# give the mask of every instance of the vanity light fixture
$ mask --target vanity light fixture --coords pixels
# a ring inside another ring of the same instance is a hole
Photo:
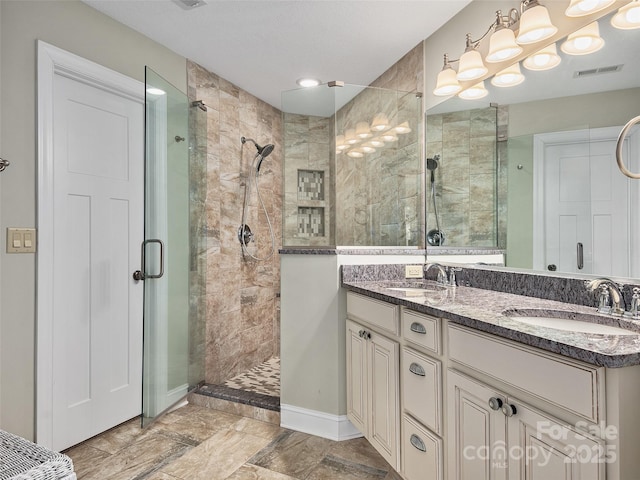
[[[491,84],[497,87],[509,87],[518,85],[525,81],[525,77],[521,72],[519,63],[517,61],[516,63],[497,73],[491,80]]]
[[[514,31],[510,28],[512,12],[517,15],[517,11],[513,8],[508,17],[503,17],[500,9],[496,13],[497,18],[494,32],[489,39],[489,51],[486,57],[486,61],[492,63],[506,61],[516,57],[524,50],[516,43]]]
[[[551,37],[556,33],[558,29],[552,23],[547,9],[536,0],[522,0],[521,5],[522,11],[519,22],[520,22],[519,32],[516,40],[520,45],[536,43]]]
[[[560,64],[561,58],[558,54],[556,44],[554,43],[527,57],[522,63],[526,69],[534,71],[542,71],[551,69]]]
[[[396,134],[392,131],[388,131],[381,135],[382,140],[383,140],[388,143],[398,141],[398,138]]]
[[[360,138],[361,139],[366,139],[372,137],[372,134],[368,123],[366,122],[358,122],[356,125],[355,133],[356,137]]]
[[[488,95],[488,92],[484,85],[484,81],[482,81],[462,91],[458,94],[459,98],[467,100],[474,100],[482,98]]]
[[[620,8],[616,14],[611,18],[611,24],[616,28],[626,30],[640,28],[640,0],[635,0],[630,3]]]
[[[561,44],[561,50],[565,53],[571,55],[584,55],[596,52],[602,48],[605,42],[599,34],[599,29],[598,22],[595,21],[571,34],[568,36],[566,41]]]
[[[319,86],[321,82],[319,80],[312,78],[301,78],[296,81],[296,82],[300,87],[307,88]]]
[[[345,139],[344,143],[348,145],[353,145],[359,142],[359,140],[356,136],[356,132],[355,129],[347,129],[345,132]]]
[[[403,122],[394,129],[397,134],[406,134],[411,132],[411,129],[407,120],[406,122]]]
[[[377,137],[375,138],[373,138],[369,141],[366,143],[373,147],[378,148],[383,147],[385,143],[381,138]]]
[[[360,158],[364,157],[364,152],[360,149],[353,149],[349,151],[348,150],[347,154],[349,157],[354,158]]]
[[[481,55],[477,49],[479,42],[472,42],[470,33],[466,35],[466,47],[465,51],[458,61],[459,65],[457,76],[458,81],[469,81],[477,79],[485,75],[488,71],[487,67],[484,64]]]
[[[571,0],[570,4],[564,14],[569,17],[578,17],[592,14],[611,6],[616,0]]]
[[[348,145],[345,144],[345,136],[343,135],[337,135],[336,138],[336,149],[337,153],[340,153],[348,148]]]
[[[364,153],[371,153],[375,152],[376,149],[373,147],[367,144],[363,144],[360,148],[360,150]]]
[[[379,113],[375,115],[371,124],[371,130],[379,132],[389,129],[390,127],[389,121],[385,113]]]
[[[459,93],[462,88],[457,79],[456,71],[452,68],[447,54],[444,54],[444,64],[443,68],[439,73],[437,77],[436,86],[433,92],[434,95],[439,96],[450,96]]]

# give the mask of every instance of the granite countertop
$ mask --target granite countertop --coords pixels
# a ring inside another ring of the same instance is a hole
[[[420,279],[413,281],[343,281],[342,285],[348,290],[434,316],[445,318],[453,322],[528,345],[600,366],[621,367],[640,364],[640,321],[596,313],[595,308],[584,306],[469,287],[441,287],[427,296],[417,296],[413,293],[394,290],[388,288],[419,287],[424,284],[436,288],[435,282]],[[502,313],[511,309],[525,310],[529,309],[548,310],[551,317],[554,310],[568,311],[580,315],[589,315],[590,321],[624,328],[638,333],[629,335],[611,335],[596,333],[583,333],[529,325],[507,317]]]

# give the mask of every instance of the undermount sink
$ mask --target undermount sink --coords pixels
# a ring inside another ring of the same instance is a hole
[[[616,326],[599,323],[597,323],[607,319],[599,316],[559,310],[512,309],[503,311],[504,315],[512,320],[529,325],[559,330],[590,334],[619,335],[638,335],[640,332],[635,331]]]
[[[446,290],[446,286],[436,284],[432,284],[432,285],[416,287],[388,287],[388,290],[403,292],[407,296],[425,296],[429,294],[441,292]]]

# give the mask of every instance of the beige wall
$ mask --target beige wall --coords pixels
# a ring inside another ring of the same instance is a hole
[[[1,86],[1,123],[0,154],[11,161],[11,165],[0,177],[0,237],[2,241],[0,257],[1,282],[0,289],[0,427],[30,439],[34,438],[35,378],[35,310],[36,260],[34,254],[6,255],[4,242],[6,226],[36,227],[36,40],[40,39],[139,80],[144,80],[144,66],[148,65],[182,90],[186,90],[186,60],[178,55],[78,1],[20,1],[2,0],[0,6]]]
[[[532,268],[533,238],[533,134],[624,125],[629,119],[635,117],[640,110],[640,88],[623,90],[510,105],[509,112],[508,216],[507,227],[507,266],[519,268]],[[518,164],[524,167],[518,170]]]

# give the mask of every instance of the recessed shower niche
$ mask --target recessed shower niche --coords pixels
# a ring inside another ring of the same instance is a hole
[[[333,83],[283,92],[282,101],[284,130],[283,227],[283,246],[316,247],[349,246],[423,246],[423,213],[422,164],[420,160],[421,98],[417,93]]]

